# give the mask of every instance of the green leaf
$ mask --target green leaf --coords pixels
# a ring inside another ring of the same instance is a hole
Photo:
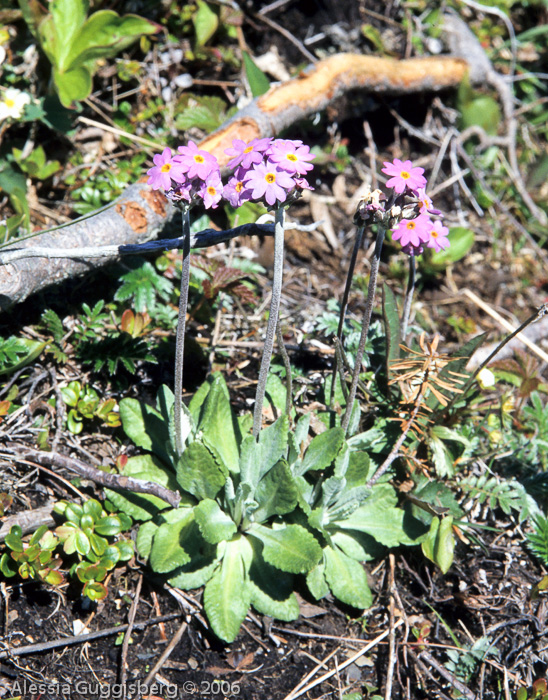
[[[455,541],[452,531],[453,520],[453,516],[447,516],[440,521],[439,517],[434,517],[431,524],[430,530],[426,538],[421,545],[424,555],[431,561],[439,567],[444,574],[448,571],[453,561]]]
[[[318,600],[323,598],[328,595],[330,590],[325,577],[325,564],[323,560],[308,572],[306,579],[307,585],[312,595]]]
[[[135,493],[130,491],[113,491],[109,489],[105,489],[108,498],[113,504],[117,510],[122,511],[136,520],[143,521],[150,520],[161,511],[169,507],[169,504],[158,497],[150,494]],[[161,484],[173,491],[177,491],[177,481],[174,474],[168,471],[157,459],[149,454],[130,458],[126,464],[122,473],[124,475]]]
[[[152,544],[149,561],[151,568],[158,573],[165,573],[170,572],[190,561],[190,556],[181,543],[185,535],[184,531],[192,522],[194,518],[193,510],[189,508],[180,509],[179,519],[174,522],[168,522],[160,525],[153,535]]]
[[[198,525],[195,521],[188,528],[185,534],[184,546],[190,557],[190,561],[185,565],[179,567],[171,573],[169,581],[172,585],[184,590],[188,590],[200,587],[206,584],[213,575],[224,553],[225,546],[224,542],[216,546],[206,542],[201,535]]]
[[[242,547],[249,546],[241,535],[227,544],[221,564],[213,576],[206,584],[203,597],[204,607],[212,628],[216,635],[225,641],[231,643],[236,637],[249,608],[251,596],[242,555]]]
[[[253,493],[260,479],[264,460],[263,456],[265,448],[260,442],[257,442],[253,435],[248,435],[243,440],[241,445],[239,466],[241,483],[245,483],[251,486]]]
[[[249,584],[251,592],[251,603],[259,613],[281,620],[288,621],[297,619],[299,615],[299,605],[293,590],[293,576],[277,569],[264,561],[260,551],[261,545],[256,541],[250,538],[253,549],[253,558],[249,570]]]
[[[344,475],[347,483],[347,488],[352,488],[365,485],[376,467],[371,461],[367,452],[359,450],[350,452],[349,463]]]
[[[60,70],[68,66],[67,58],[74,42],[79,43],[81,29],[84,24],[89,7],[89,2],[86,0],[53,0],[49,4],[48,8],[51,14],[54,28],[52,43],[48,45],[47,50],[55,56],[55,63]]]
[[[198,427],[202,432],[202,438],[204,443],[222,466],[233,474],[239,472],[239,431],[238,424],[231,406],[225,379],[220,375],[216,375],[206,399]]]
[[[310,532],[300,525],[294,524],[275,530],[256,523],[249,528],[249,534],[263,542],[263,559],[277,568],[290,573],[306,573],[316,565],[322,556],[322,550],[316,539]]]
[[[374,487],[370,496],[363,504],[347,517],[336,521],[337,529],[356,530],[370,535],[383,545],[389,547],[393,547],[403,544],[411,545],[418,543],[407,532],[404,523],[405,513],[403,509],[396,507],[397,497],[393,488],[388,484],[382,484]]]
[[[194,508],[195,518],[204,539],[211,544],[217,544],[222,541],[231,539],[237,529],[235,524],[229,516],[223,512],[217,502],[211,499],[204,499]]]
[[[99,10],[90,16],[81,29],[75,42],[71,46],[70,53],[66,60],[66,67],[72,69],[91,64],[100,59],[110,58],[126,48],[141,36],[157,33],[159,26],[144,18],[134,15],[127,15],[120,17],[116,12],[109,10]]]
[[[127,436],[134,442],[136,446],[155,453],[160,459],[168,464],[172,462],[166,446],[169,442],[169,433],[168,424],[157,410],[145,403],[132,398],[125,398],[120,401],[119,408],[119,413],[123,429]]]
[[[501,112],[497,101],[492,97],[485,95],[481,95],[460,105],[461,113],[461,128],[463,130],[471,126],[480,126],[487,134],[496,135],[501,119]]]
[[[296,507],[298,500],[298,490],[286,460],[280,460],[260,481],[254,495],[255,500],[259,503],[259,507],[253,514],[253,520],[256,522],[262,522],[273,515],[282,515],[292,512]]]
[[[266,93],[270,88],[270,83],[268,78],[257,66],[253,61],[250,55],[244,51],[242,55],[243,57],[245,72],[253,97],[258,97]]]
[[[95,526],[95,530],[99,535],[108,536],[112,536],[116,535],[120,533],[122,529],[121,520],[115,515],[110,515],[100,519]]]
[[[191,443],[180,458],[177,464],[177,481],[183,489],[200,500],[207,498],[213,499],[224,485],[226,477],[208,449],[201,443],[197,441]]]
[[[337,546],[345,554],[349,557],[357,561],[362,562],[370,561],[374,559],[380,559],[385,553],[385,548],[381,545],[371,536],[363,532],[349,530],[345,531],[340,530],[329,534],[332,544]]]
[[[80,530],[76,530],[74,538],[74,544],[77,552],[82,556],[86,556],[90,550],[91,545],[88,536],[84,532]]]
[[[120,277],[122,284],[115,294],[114,298],[118,301],[132,300],[136,312],[143,312],[149,310],[154,309],[157,304],[157,297],[166,301],[169,299],[173,286],[171,282],[165,277],[157,272],[155,268],[150,262],[139,259],[136,264],[136,267]]]
[[[327,430],[313,438],[308,447],[303,458],[302,463],[295,468],[295,476],[301,476],[310,470],[322,470],[328,467],[335,459],[343,443],[345,434],[341,427],[335,427]]]
[[[260,466],[259,477],[263,477],[282,457],[285,457],[287,451],[289,430],[289,420],[288,416],[284,414],[277,419],[274,423],[263,429],[259,433],[259,443],[263,448]]]
[[[137,551],[141,558],[146,561],[149,558],[152,545],[152,540],[156,531],[159,526],[151,521],[147,521],[140,526],[137,533],[136,542]]]
[[[90,71],[85,67],[81,67],[61,72],[54,67],[53,72],[53,78],[59,98],[63,106],[70,107],[76,102],[85,100],[91,94],[92,88],[92,77]]]
[[[196,43],[197,47],[203,47],[212,37],[215,33],[218,27],[219,19],[217,15],[204,0],[197,0],[198,9],[194,14],[192,18],[196,35]]]
[[[372,603],[372,595],[368,585],[366,573],[362,565],[336,548],[327,546],[324,550],[325,566],[325,576],[331,590],[335,596],[344,603],[359,608],[369,608]]]

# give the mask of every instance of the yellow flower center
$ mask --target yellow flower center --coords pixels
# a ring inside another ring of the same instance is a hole
[[[162,173],[166,173],[170,171],[172,167],[173,166],[169,163],[166,163],[161,166],[161,171]]]
[[[5,103],[8,108],[12,108],[15,106],[15,102],[13,99],[7,98],[6,97]]]
[[[241,181],[235,185],[235,189],[237,193],[240,193],[242,191],[243,187],[243,182]]]
[[[209,195],[214,196],[216,193],[216,188],[212,186],[208,186],[207,191]]]
[[[416,227],[416,223],[413,221],[407,221],[406,226],[407,229],[410,230],[414,230]]]
[[[253,151],[253,146],[249,146],[242,152],[245,154],[249,153]]]
[[[298,158],[297,157],[294,153],[288,153],[290,154],[286,154],[286,159],[293,162],[297,162]]]
[[[276,175],[273,173],[268,173],[265,175],[265,179],[268,184],[270,184],[275,183],[276,179]]]
[[[430,233],[431,237],[435,239],[439,236],[438,232],[434,229],[432,229]]]
[[[411,174],[406,171],[401,171],[400,173],[400,177],[404,179],[409,179]]]
[[[205,161],[204,157],[198,154],[194,156],[194,161],[199,164],[201,164],[205,162]]]

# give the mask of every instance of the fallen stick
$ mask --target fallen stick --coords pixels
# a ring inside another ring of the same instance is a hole
[[[350,54],[339,54],[321,61],[295,78],[276,86],[249,104],[223,126],[200,143],[200,147],[215,155],[223,167],[229,159],[224,152],[235,137],[246,141],[258,137],[274,136],[294,123],[324,109],[345,92],[356,89],[387,95],[410,94],[423,91],[438,91],[457,86],[468,72],[468,65],[465,60],[455,57],[434,57],[398,60]],[[143,180],[129,186],[111,206],[93,215],[45,232],[15,241],[6,247],[21,249],[34,245],[35,238],[39,237],[40,247],[48,249],[130,245],[149,241],[157,237],[174,216],[175,208],[160,192],[151,190]],[[35,292],[118,259],[118,253],[115,249],[111,256],[91,260],[53,259],[43,258],[18,260],[0,267],[0,311],[4,311],[23,301]]]

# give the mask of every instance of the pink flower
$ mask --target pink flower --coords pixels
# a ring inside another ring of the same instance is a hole
[[[239,165],[247,169],[263,161],[263,156],[272,142],[272,138],[268,138],[258,139],[256,138],[247,143],[242,140],[238,139],[233,140],[233,147],[225,150],[226,155],[231,156],[231,160],[227,163],[227,167],[234,168]]]
[[[296,178],[294,179],[295,185],[298,190],[314,190],[314,189],[308,182],[305,178],[299,177],[301,178]]]
[[[211,208],[216,208],[223,195],[223,187],[221,179],[220,172],[216,171],[212,171],[206,179],[201,188],[199,194],[202,198],[206,209]]]
[[[403,162],[396,158],[392,163],[388,162],[384,162],[384,168],[380,171],[392,177],[386,183],[386,187],[392,187],[398,194],[402,194],[406,189],[415,191],[421,188],[426,188],[427,180],[423,177],[424,169],[419,167],[414,167],[410,159]]]
[[[434,248],[436,253],[447,248],[450,246],[450,242],[448,238],[449,230],[447,227],[442,225],[441,221],[437,220],[432,224],[429,234],[429,239],[427,242],[427,248]]]
[[[187,146],[180,146],[178,149],[179,155],[174,156],[174,160],[178,163],[186,174],[187,178],[191,179],[195,177],[205,181],[212,170],[219,169],[217,158],[204,150],[200,150],[193,141],[189,141]]]
[[[227,184],[224,188],[223,197],[227,199],[232,206],[236,208],[240,206],[251,198],[251,192],[247,188],[243,180],[247,172],[245,168],[238,168],[234,174],[229,180]]]
[[[246,187],[252,190],[251,197],[254,199],[259,199],[263,197],[269,205],[273,206],[277,201],[281,203],[285,201],[287,197],[287,192],[293,189],[295,184],[293,178],[285,171],[280,169],[277,164],[268,161],[265,163],[260,163],[256,165],[254,169],[249,171],[245,176],[244,180]]]
[[[426,193],[424,188],[420,188],[416,191],[416,195],[421,205],[420,210],[419,210],[421,214],[434,214],[439,215],[442,213],[438,210],[434,209],[432,201]]]
[[[280,168],[292,174],[305,175],[307,171],[313,170],[313,166],[309,161],[313,160],[316,156],[310,153],[310,147],[306,146],[299,140],[289,140],[277,139],[272,144],[268,154],[268,159],[273,162],[278,164]]]
[[[167,191],[172,188],[172,180],[179,182],[183,182],[185,178],[184,172],[172,156],[172,152],[170,148],[165,148],[161,154],[156,154],[153,158],[154,166],[146,172],[149,177],[146,183],[156,190],[161,188]]]
[[[417,249],[422,247],[422,245],[430,240],[430,230],[432,225],[428,216],[420,214],[417,218],[408,220],[404,218],[392,232],[392,239],[399,242],[405,248],[410,245]]]

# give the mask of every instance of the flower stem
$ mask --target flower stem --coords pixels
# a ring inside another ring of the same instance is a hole
[[[361,225],[358,229],[352,253],[347,275],[340,311],[339,322],[337,332],[337,338],[341,347],[343,343],[343,329],[350,290],[357,259],[357,255],[362,243],[365,227]],[[339,367],[339,354],[336,354],[335,362],[333,370],[329,404],[333,405],[335,387],[337,374]]]
[[[285,381],[286,379],[286,404],[285,411],[289,419],[291,419],[292,396],[293,392],[292,385],[292,375],[290,359],[284,342],[282,330],[279,321],[276,328],[277,345],[282,358],[286,374]]]
[[[362,320],[362,329],[352,377],[346,409],[341,425],[344,431],[347,431],[351,416],[359,379],[365,347],[371,319],[375,296],[378,272],[383,243],[385,234],[385,230],[379,225],[376,239],[374,255],[371,264],[370,278],[368,288],[368,293],[366,304]]]
[[[182,455],[184,448],[182,434],[182,425],[181,421],[182,415],[183,372],[185,335],[190,273],[190,225],[189,208],[185,207],[182,211],[182,231],[183,245],[182,268],[178,320],[176,334],[174,400],[175,443],[177,455]]]
[[[401,342],[405,342],[409,320],[412,301],[415,287],[416,277],[416,263],[414,255],[409,255],[409,271],[408,282],[405,299],[401,323]]]
[[[285,212],[284,207],[280,205],[275,209],[274,254],[274,266],[272,292],[269,316],[259,375],[254,408],[253,435],[257,440],[262,424],[262,411],[266,388],[266,383],[273,350],[280,305],[282,285],[284,254],[284,218]]]

